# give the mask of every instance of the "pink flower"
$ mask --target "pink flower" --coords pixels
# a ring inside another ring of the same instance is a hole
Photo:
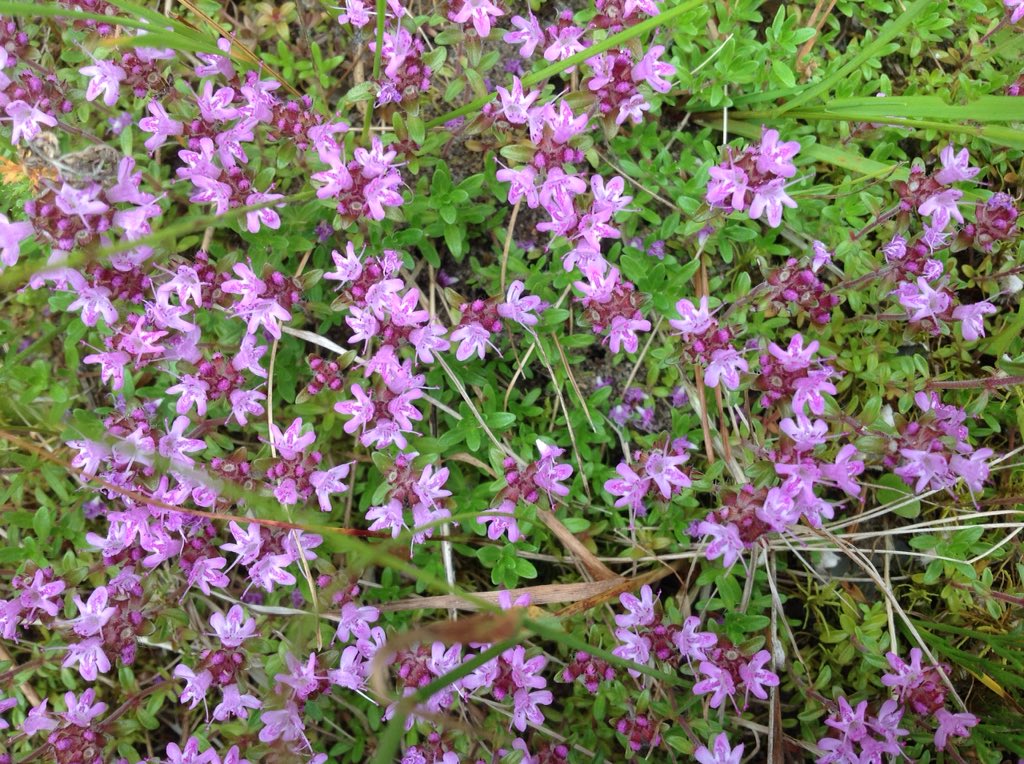
[[[710,704],[711,709],[716,709],[720,707],[726,698],[731,698],[736,692],[735,683],[729,671],[723,669],[709,661],[700,662],[699,671],[705,677],[693,686],[693,694],[698,695],[711,693]]]
[[[737,528],[733,524],[722,525],[702,520],[697,526],[697,533],[703,536],[708,535],[712,537],[704,554],[709,561],[721,557],[725,568],[730,568],[739,558],[745,549]]]
[[[194,709],[205,700],[208,690],[213,680],[212,674],[206,669],[202,670],[197,676],[190,667],[182,663],[176,666],[173,673],[175,677],[185,680],[186,684],[179,699],[181,703],[190,703],[190,709]]]
[[[18,261],[20,254],[20,244],[34,234],[34,228],[30,222],[10,222],[7,216],[0,214],[0,263],[4,266],[14,266]]]
[[[768,696],[764,688],[779,686],[779,677],[774,673],[762,667],[771,660],[771,654],[766,650],[762,650],[749,658],[747,663],[740,666],[739,673],[747,692],[764,701]]]
[[[919,205],[918,212],[923,216],[929,217],[931,225],[939,229],[945,229],[951,218],[962,224],[964,220],[957,203],[964,193],[958,189],[947,189],[929,197]]]
[[[537,46],[543,43],[545,38],[544,32],[535,16],[528,11],[528,18],[513,16],[510,23],[517,31],[505,33],[503,40],[508,43],[521,45],[519,55],[524,58],[528,58],[532,56]]]
[[[342,493],[349,488],[342,480],[348,476],[350,469],[349,464],[342,464],[325,471],[316,471],[311,474],[309,480],[315,491],[321,512],[330,512],[332,508],[329,495],[333,493]]]
[[[508,122],[521,125],[527,123],[527,112],[531,105],[540,95],[539,91],[533,90],[524,95],[522,83],[518,77],[514,77],[511,92],[499,86],[495,89],[500,99],[503,113]]]
[[[225,648],[237,648],[247,639],[256,635],[256,624],[253,618],[246,618],[245,612],[240,605],[232,605],[226,617],[219,612],[214,612],[210,617],[210,625]]]
[[[935,174],[935,180],[944,185],[949,185],[955,182],[970,180],[979,173],[981,169],[971,167],[969,153],[966,148],[957,153],[951,143],[941,151],[940,157],[943,168]]]
[[[686,618],[681,628],[673,635],[673,640],[682,655],[686,657],[688,662],[692,660],[707,661],[706,650],[717,644],[717,636],[712,632],[699,632],[700,620],[696,615]]]
[[[280,227],[280,217],[271,207],[268,206],[246,213],[246,229],[251,233],[258,233],[263,225],[275,231]],[[282,194],[266,193],[253,193],[246,196],[245,205],[250,206],[283,198]],[[284,204],[278,204],[279,209]]]
[[[169,137],[181,135],[183,131],[183,124],[170,118],[160,101],[153,100],[147,105],[147,109],[152,116],[140,119],[138,123],[140,129],[153,135],[145,141],[144,145],[148,151],[153,152]]]
[[[92,637],[81,642],[69,645],[67,656],[62,664],[62,668],[69,668],[77,664],[79,673],[84,680],[91,682],[96,681],[98,674],[105,673],[110,670],[111,664],[103,649],[103,640],[98,637]]]
[[[490,341],[491,333],[484,328],[479,322],[474,322],[460,326],[451,333],[451,340],[460,343],[456,353],[456,358],[460,361],[467,361],[473,354],[483,361],[488,346],[494,347]]]
[[[753,189],[753,196],[748,214],[751,220],[758,220],[763,213],[767,212],[767,222],[774,229],[781,224],[783,206],[796,209],[797,204],[786,192],[783,179],[777,179]]]
[[[507,533],[508,540],[513,543],[519,540],[522,536],[514,515],[515,503],[509,500],[504,500],[496,507],[488,509],[489,516],[477,516],[477,522],[488,526],[488,538],[495,541],[499,539],[502,535]]]
[[[734,348],[716,349],[712,354],[711,360],[704,372],[704,382],[709,387],[717,387],[720,381],[729,389],[737,389],[739,385],[739,372],[748,372],[749,368],[747,361],[741,357]]]
[[[222,701],[214,708],[213,717],[218,721],[225,721],[231,718],[248,719],[248,709],[257,709],[261,708],[261,702],[254,696],[241,693],[237,684],[232,684],[222,688]]]
[[[539,196],[535,181],[536,171],[530,164],[517,169],[505,168],[498,170],[496,174],[497,180],[510,183],[508,202],[513,205],[521,199],[525,199],[528,207],[534,209],[540,205]]]
[[[283,433],[276,424],[270,423],[270,442],[277,450],[281,457],[286,460],[291,460],[295,459],[307,450],[316,440],[316,434],[312,431],[302,434],[303,422],[301,418],[296,418]]]
[[[779,143],[779,134],[775,129],[762,129],[762,138],[757,150],[757,156],[756,165],[759,172],[773,174],[783,178],[792,178],[796,173],[796,169],[791,160],[799,151],[801,147],[799,142],[795,141]]]
[[[701,335],[713,327],[715,323],[711,313],[708,308],[708,297],[700,297],[699,308],[695,307],[692,302],[687,299],[682,299],[677,302],[675,308],[682,318],[669,320],[670,325],[681,333],[684,337]]]
[[[98,587],[93,592],[85,604],[77,594],[73,598],[79,612],[78,616],[69,623],[77,634],[84,637],[89,637],[99,634],[103,627],[117,611],[117,607],[107,607],[108,593],[106,587]]]
[[[641,478],[626,462],[621,462],[616,468],[619,477],[607,480],[604,485],[604,489],[611,494],[619,497],[613,505],[617,507],[629,506],[634,513],[641,515],[645,515],[647,510],[644,501],[652,481],[648,478]]]
[[[979,722],[979,718],[968,712],[954,714],[941,707],[935,714],[939,724],[934,736],[935,747],[939,750],[945,750],[948,738],[954,736],[966,738],[970,736],[970,728],[976,726]]]
[[[655,92],[666,93],[671,89],[671,82],[666,78],[675,75],[676,69],[674,65],[657,60],[665,53],[665,47],[661,45],[654,45],[649,49],[640,62],[633,66],[631,74],[634,81],[638,82],[645,81]]]
[[[734,748],[730,747],[726,733],[722,732],[715,739],[710,749],[705,746],[701,746],[693,753],[698,764],[740,764],[744,747],[741,743]]]
[[[934,289],[924,277],[919,277],[914,284],[902,283],[897,291],[900,304],[908,310],[908,321],[917,322],[928,320],[938,321],[939,317],[947,312],[951,303],[951,297],[945,289]],[[968,316],[968,322],[978,319]]]
[[[964,340],[972,342],[985,336],[983,316],[997,312],[997,308],[986,300],[975,304],[961,305],[954,309],[952,314],[953,318],[961,322],[961,334]]]
[[[822,420],[812,420],[802,415],[797,415],[796,419],[787,417],[781,420],[780,429],[793,441],[797,451],[801,452],[813,450],[817,446],[825,442],[828,431],[828,425]]]
[[[579,41],[585,30],[579,27],[569,25],[557,30],[552,43],[546,48],[543,55],[546,60],[552,62],[566,59],[575,54],[584,50],[585,46]]]
[[[628,613],[615,615],[615,623],[622,628],[627,628],[637,626],[647,626],[653,623],[655,619],[655,602],[652,590],[648,584],[641,587],[639,600],[635,595],[627,592],[620,595],[620,602]]]
[[[544,716],[539,706],[552,704],[553,698],[552,692],[545,690],[536,690],[518,689],[513,696],[513,726],[521,732],[526,730],[527,722],[539,725],[544,723]]]
[[[55,118],[21,100],[13,100],[5,106],[5,112],[13,122],[11,142],[15,146],[19,144],[20,140],[31,141],[38,136],[41,130],[40,124],[49,127],[57,126],[57,122]]]
[[[652,328],[650,322],[642,318],[628,318],[617,314],[612,319],[608,336],[609,347],[613,353],[619,353],[623,348],[629,353],[637,352],[639,339],[636,333],[648,331]]]
[[[86,100],[92,102],[102,93],[104,103],[109,107],[114,106],[118,101],[120,83],[127,78],[126,71],[112,61],[98,60],[92,65],[80,68],[78,72],[91,78],[86,91]]]
[[[456,23],[464,24],[471,19],[475,30],[481,38],[485,38],[490,34],[492,17],[496,18],[506,14],[502,9],[488,0],[462,0],[462,6],[455,14],[449,14],[449,18]]]
[[[746,172],[742,168],[734,166],[730,159],[725,166],[717,165],[710,168],[709,172],[711,179],[708,184],[705,199],[711,205],[717,207],[731,208],[735,211],[741,211],[746,208],[746,194],[750,189]]]

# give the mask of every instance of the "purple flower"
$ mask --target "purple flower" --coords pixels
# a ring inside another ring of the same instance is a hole
[[[740,764],[744,747],[741,743],[734,748],[730,747],[726,733],[722,732],[715,739],[710,748],[701,745],[694,753],[694,757],[699,764]]]
[[[49,127],[57,126],[57,120],[53,117],[21,100],[13,100],[5,106],[5,112],[13,122],[11,142],[15,146],[19,144],[20,140],[31,141],[37,137],[41,130],[40,124]]]
[[[604,485],[604,489],[614,496],[619,496],[614,505],[617,507],[630,506],[633,512],[641,515],[646,514],[646,508],[644,504],[644,500],[652,482],[649,478],[641,478],[626,462],[621,462],[616,468],[619,477],[607,480]]]
[[[467,361],[473,354],[483,361],[488,346],[494,347],[490,341],[491,333],[476,321],[458,327],[450,335],[452,341],[460,343],[456,353],[456,358],[460,361]]]
[[[19,604],[27,611],[24,615],[24,621],[31,621],[35,616],[35,610],[41,610],[51,617],[57,617],[60,607],[56,602],[50,601],[63,593],[66,584],[61,580],[49,580],[42,570],[36,570],[31,583],[25,586],[18,597]]]
[[[288,672],[275,675],[274,680],[292,688],[298,698],[304,700],[318,690],[322,677],[316,674],[317,669],[316,654],[311,652],[305,663],[301,663],[291,652],[284,654]]]
[[[271,743],[279,739],[289,742],[293,742],[304,738],[304,725],[298,709],[294,702],[289,700],[283,708],[264,712],[261,716],[262,728],[259,734],[259,741],[266,743]]]
[[[783,178],[792,178],[796,173],[796,169],[791,160],[799,151],[801,147],[798,141],[779,142],[779,133],[773,129],[762,129],[762,138],[757,153],[756,166],[759,171],[766,174],[773,174]]]
[[[117,612],[117,608],[107,606],[108,594],[106,587],[99,587],[92,592],[87,603],[83,603],[79,596],[75,595],[73,599],[79,611],[79,615],[69,623],[77,634],[83,637],[90,637],[98,634],[110,619]]]
[[[520,45],[519,55],[523,58],[528,58],[532,56],[537,46],[543,43],[545,38],[544,32],[535,16],[528,10],[528,19],[517,15],[511,18],[511,24],[518,31],[506,32],[502,39],[507,43]]]
[[[966,148],[957,153],[951,143],[941,151],[940,157],[943,168],[935,174],[935,180],[944,185],[949,185],[955,182],[970,180],[979,173],[981,169],[971,167],[969,153]]]
[[[263,225],[275,231],[280,227],[280,216],[271,207],[267,206],[260,209],[251,211],[246,213],[246,229],[251,233],[258,233]],[[282,198],[282,194],[256,192],[248,195],[245,200],[245,206],[260,204]],[[278,209],[284,204],[277,204]]]
[[[640,599],[628,592],[620,595],[620,601],[628,612],[624,614],[615,615],[615,621],[618,626],[624,628],[633,627],[638,625],[647,626],[654,622],[655,618],[653,593],[650,585],[644,585],[640,591]]]
[[[778,675],[762,667],[772,658],[768,650],[762,650],[749,658],[747,663],[740,666],[739,674],[747,693],[751,693],[759,699],[765,700],[768,696],[764,688],[778,686],[780,681]]]
[[[551,692],[546,690],[536,690],[518,689],[513,696],[513,726],[521,732],[525,731],[528,722],[538,725],[544,724],[544,715],[539,706],[552,704],[553,696]]]
[[[120,83],[126,79],[127,75],[124,69],[111,61],[99,60],[92,65],[80,68],[79,73],[91,78],[86,91],[86,100],[92,102],[102,93],[104,103],[109,107],[114,106],[118,100]]]
[[[736,166],[730,160],[726,166],[717,165],[710,168],[709,172],[711,179],[708,184],[705,199],[711,205],[717,207],[730,207],[735,211],[741,211],[746,208],[745,195],[750,188],[748,176],[744,170]]]
[[[783,207],[796,208],[798,204],[786,193],[784,180],[777,179],[753,189],[753,196],[748,214],[751,220],[758,220],[766,211],[768,224],[773,228],[778,227],[781,223]]]
[[[194,737],[190,737],[182,750],[176,743],[169,743],[165,748],[166,764],[215,764],[219,761],[215,749],[211,748],[200,755],[199,750],[199,741]]]
[[[720,381],[729,389],[738,389],[740,381],[739,372],[747,372],[749,368],[747,361],[740,356],[739,352],[732,347],[724,349],[717,349],[712,353],[710,362],[704,372],[704,383],[709,387],[717,387]]]
[[[489,0],[462,0],[462,5],[458,12],[449,14],[449,18],[456,23],[464,24],[471,19],[475,30],[481,38],[485,38],[490,34],[492,17],[496,18],[505,14],[503,10]]]
[[[513,543],[519,540],[522,536],[514,515],[515,503],[506,499],[501,502],[498,506],[487,510],[489,515],[477,517],[477,522],[488,526],[488,538],[496,541],[507,532],[508,540]]]
[[[947,189],[929,197],[919,205],[918,212],[923,216],[929,217],[931,226],[941,230],[946,228],[951,218],[963,224],[964,220],[957,203],[964,193],[958,189]]]
[[[633,317],[631,318],[616,314],[612,319],[607,338],[612,353],[618,353],[623,349],[630,353],[637,352],[639,339],[636,332],[645,332],[651,330],[651,324],[647,319]]]
[[[631,72],[632,79],[638,83],[642,81],[647,83],[655,92],[666,93],[671,89],[671,83],[667,78],[675,74],[676,68],[671,64],[657,60],[665,53],[665,47],[661,45],[655,45],[650,47],[640,62],[634,65]]]
[[[350,464],[342,464],[325,471],[316,471],[311,474],[309,480],[315,491],[321,512],[331,512],[331,504],[329,495],[333,493],[342,493],[349,488],[342,480],[348,476],[350,469]]]
[[[44,698],[40,704],[29,711],[25,720],[22,725],[22,730],[26,736],[30,737],[42,731],[51,731],[58,727],[58,722],[49,714],[47,709],[48,699]],[[0,718],[0,729],[4,729],[5,722]],[[4,701],[0,701],[0,710],[4,710],[2,708]]]
[[[510,283],[507,292],[505,302],[497,306],[497,313],[504,318],[515,321],[521,325],[528,328],[537,324],[539,319],[533,312],[541,310],[545,307],[545,303],[537,296],[523,296],[524,286],[522,281],[517,280]]]
[[[16,264],[20,255],[20,244],[34,234],[34,228],[30,222],[10,222],[7,216],[0,214],[0,264],[10,267]]]
[[[175,668],[173,673],[175,677],[185,680],[186,685],[180,697],[180,703],[190,703],[190,709],[196,708],[198,704],[204,701],[209,688],[213,680],[212,674],[207,670],[202,670],[197,676],[192,669],[184,664],[178,664]]]
[[[951,301],[949,294],[943,289],[934,289],[924,277],[919,277],[914,284],[902,283],[896,292],[899,297],[899,303],[909,311],[908,321],[917,322],[927,320],[935,320],[949,309]]]
[[[147,105],[147,109],[152,116],[141,118],[138,123],[140,129],[153,135],[145,141],[144,145],[149,152],[153,152],[166,141],[168,137],[181,135],[183,131],[183,124],[170,118],[160,101],[153,100]]]
[[[945,750],[948,738],[954,736],[966,738],[970,736],[969,728],[976,726],[979,722],[978,717],[966,712],[954,714],[941,707],[934,715],[939,724],[934,736],[934,742],[937,750]]]
[[[107,710],[107,704],[100,702],[95,702],[95,689],[89,688],[83,692],[80,697],[71,692],[65,693],[64,699],[67,710],[59,715],[69,724],[83,728],[87,728],[91,726],[94,719]]]
[[[828,431],[828,424],[822,420],[812,420],[802,415],[798,414],[795,420],[789,417],[781,419],[780,430],[792,440],[798,452],[810,451],[825,442]]]
[[[87,681],[91,682],[95,681],[99,673],[105,673],[110,670],[111,664],[103,649],[103,640],[95,636],[79,643],[69,645],[67,656],[62,664],[62,668],[69,668],[77,664],[80,675]]]
[[[719,667],[711,661],[700,662],[699,671],[705,677],[693,686],[693,694],[700,695],[711,693],[710,707],[717,710],[727,698],[732,698],[736,691],[735,683],[730,672]]]
[[[4,713],[17,705],[18,702],[16,698],[7,698],[5,699],[0,699],[0,713]],[[4,730],[9,728],[10,724],[2,718],[0,718],[0,730]]]
[[[681,628],[673,636],[673,640],[682,655],[686,657],[688,662],[692,660],[707,661],[706,650],[714,646],[717,642],[717,635],[711,632],[699,632],[700,620],[697,616],[691,616],[685,619]]]
[[[256,626],[254,618],[246,618],[244,611],[240,605],[232,605],[226,617],[219,612],[212,613],[209,623],[225,648],[237,648],[247,639],[256,635]]]
[[[301,418],[296,418],[283,433],[276,424],[270,423],[270,442],[277,450],[281,457],[286,460],[294,460],[307,450],[316,440],[316,434],[312,431],[302,434],[303,422]]]
[[[524,94],[521,81],[518,77],[514,77],[511,91],[499,86],[495,89],[501,101],[502,112],[509,123],[521,125],[526,124],[528,117],[527,112],[531,105],[539,97],[540,92],[532,89],[528,94]]]
[[[712,560],[722,557],[723,565],[727,568],[731,567],[741,556],[745,548],[737,529],[733,524],[721,525],[707,521],[701,521],[696,528],[698,534],[702,536],[709,535],[711,539],[705,552],[706,558]]]
[[[702,335],[715,325],[715,321],[712,317],[712,313],[708,308],[708,297],[700,297],[699,307],[695,307],[693,303],[687,299],[682,299],[677,302],[675,307],[681,318],[669,320],[670,325],[679,331],[684,337]]]
[[[964,340],[971,342],[985,336],[983,316],[997,312],[996,307],[987,301],[983,301],[973,304],[961,305],[954,309],[952,314],[953,318],[961,322],[961,334]]]
[[[237,684],[232,684],[222,688],[222,701],[214,708],[213,717],[218,721],[225,721],[231,718],[248,719],[248,709],[257,709],[261,708],[261,702],[254,696],[241,693]]]

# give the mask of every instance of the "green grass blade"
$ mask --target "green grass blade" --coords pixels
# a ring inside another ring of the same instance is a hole
[[[819,96],[832,90],[834,86],[872,58],[880,54],[886,45],[909,28],[916,18],[930,6],[934,4],[934,0],[916,0],[897,17],[885,25],[876,39],[869,43],[854,57],[820,82],[810,86],[794,98],[784,103],[773,111],[773,116],[778,117]]]

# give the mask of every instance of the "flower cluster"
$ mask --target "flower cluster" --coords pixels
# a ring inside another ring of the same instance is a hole
[[[720,324],[709,307],[707,297],[701,297],[698,307],[685,298],[678,301],[675,307],[681,318],[669,320],[670,325],[677,330],[684,343],[682,350],[685,359],[704,366],[703,383],[710,387],[717,387],[721,384],[730,389],[738,389],[740,382],[740,373],[749,371],[749,364],[732,344],[733,330]]]
[[[713,207],[735,212],[746,212],[753,221],[764,216],[768,224],[775,229],[781,224],[783,207],[796,208],[797,204],[786,192],[786,183],[797,173],[792,161],[801,148],[798,141],[779,142],[779,131],[763,128],[761,141],[755,145],[749,146],[737,157],[729,150],[727,159],[709,170],[710,177],[705,200]]]
[[[896,423],[897,436],[892,443],[891,452],[885,456],[885,463],[916,492],[949,488],[962,479],[972,492],[980,492],[989,475],[988,459],[993,456],[993,450],[985,448],[976,449],[969,443],[966,425],[967,413],[955,405],[942,403],[936,393],[917,393],[914,400],[921,413],[915,420],[908,420],[901,417]]]
[[[506,534],[509,541],[514,542],[523,537],[515,516],[515,510],[520,502],[539,504],[542,495],[546,497],[548,506],[555,504],[555,496],[564,497],[569,494],[569,487],[563,484],[574,472],[570,465],[557,463],[556,459],[564,453],[564,449],[549,445],[540,440],[535,443],[541,458],[521,468],[511,456],[504,461],[506,486],[495,499],[496,505],[488,509],[488,514],[479,516],[477,521],[487,526],[488,538],[495,540]]]
[[[606,491],[616,497],[615,507],[629,506],[630,512],[641,518],[647,514],[649,501],[669,501],[691,485],[691,479],[679,468],[689,460],[688,449],[693,447],[684,439],[677,439],[660,450],[637,451],[632,454],[630,461],[620,462],[616,469],[618,476],[605,482],[604,487]]]

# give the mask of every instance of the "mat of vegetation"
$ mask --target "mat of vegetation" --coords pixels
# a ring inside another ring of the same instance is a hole
[[[1024,182],[1024,3],[1020,0],[452,0],[292,0],[0,1],[0,764],[556,763],[573,762],[1010,762],[1024,759],[1024,303],[1020,205]]]

